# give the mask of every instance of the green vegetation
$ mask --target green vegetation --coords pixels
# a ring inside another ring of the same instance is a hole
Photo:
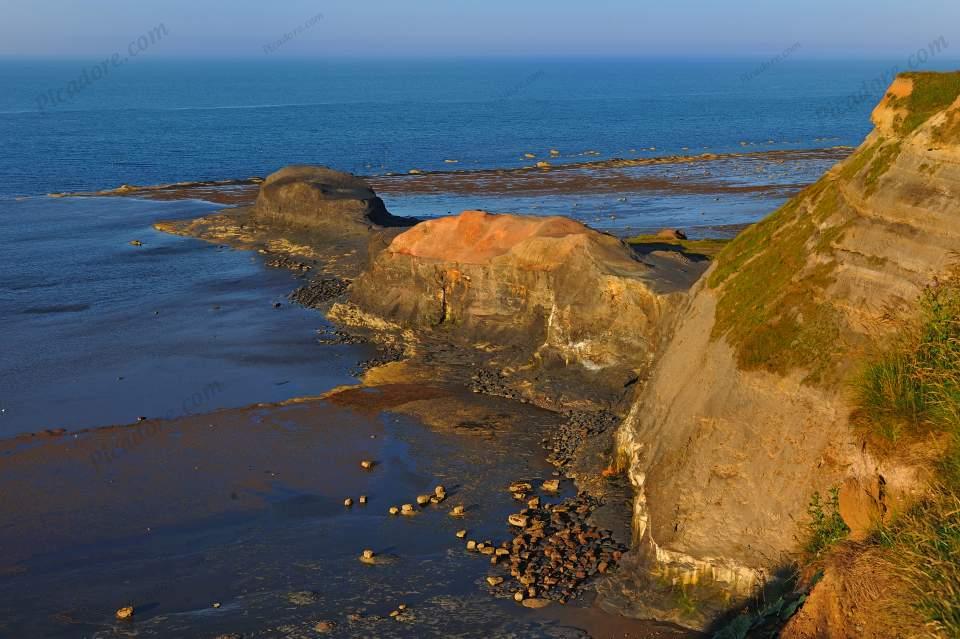
[[[954,102],[960,93],[960,72],[944,73],[917,72],[901,74],[913,81],[913,89],[910,95],[900,98],[891,98],[890,107],[898,109],[904,109],[908,112],[899,125],[899,133],[906,135],[912,133],[936,113],[942,110]]]
[[[819,492],[814,493],[808,506],[808,513],[810,520],[807,525],[809,536],[806,548],[809,553],[814,556],[819,556],[838,542],[846,538],[850,531],[839,512],[839,488],[832,488],[828,499],[825,503]]]
[[[945,121],[933,130],[933,137],[934,141],[942,144],[953,144],[960,143],[960,110],[955,110],[950,112]]]
[[[718,263],[708,282],[709,286],[720,289],[714,337],[724,336],[737,350],[739,366],[744,369],[784,373],[800,367],[808,371],[806,382],[823,384],[832,381],[831,371],[841,345],[840,314],[823,296],[824,289],[832,282],[834,263],[830,256],[833,246],[842,236],[847,224],[846,207],[835,183],[828,177],[807,189],[770,216],[743,232],[717,258]]]
[[[646,246],[666,245],[679,247],[683,253],[698,255],[713,258],[731,241],[726,239],[715,239],[681,240],[662,238],[655,235],[641,235],[628,238],[624,241],[633,246]]]
[[[955,269],[945,279],[926,288],[920,299],[920,317],[917,325],[904,327],[892,343],[862,374],[857,383],[860,414],[877,434],[893,442],[905,434],[918,435],[932,430],[948,433],[960,440],[960,269]],[[955,464],[960,468],[960,459]]]
[[[919,319],[913,324],[904,326],[886,351],[869,365],[857,381],[859,423],[876,436],[893,444],[900,444],[925,435],[946,436],[949,440],[947,450],[938,467],[940,483],[930,496],[877,533],[875,540],[883,548],[892,568],[911,588],[912,602],[929,620],[950,636],[960,636],[960,531],[960,269],[953,269],[944,279],[927,288],[921,297]]]
[[[778,636],[786,623],[800,609],[809,595],[805,594],[792,594],[787,597],[783,596],[761,608],[736,617],[719,631],[713,634],[713,639],[722,639],[773,638]]]
[[[881,145],[875,159],[870,163],[869,168],[864,178],[865,195],[870,196],[877,190],[879,180],[889,169],[894,160],[899,156],[901,148],[901,143],[897,142],[891,144]]]
[[[947,636],[960,637],[960,524],[960,493],[954,488],[942,487],[938,493],[900,517],[890,526],[877,534],[877,541],[886,551],[887,560],[895,572],[901,576],[910,587],[911,603]]]

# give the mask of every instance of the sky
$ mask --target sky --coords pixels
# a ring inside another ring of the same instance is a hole
[[[954,57],[960,57],[960,0],[601,0],[148,0],[0,0],[0,56],[96,57],[127,49],[129,43],[161,24],[169,34],[150,49],[153,56],[240,58],[267,55],[267,45],[294,34],[268,54],[280,57],[359,57],[606,56],[657,56],[680,57],[774,55],[799,43],[797,57],[902,57],[944,36]]]

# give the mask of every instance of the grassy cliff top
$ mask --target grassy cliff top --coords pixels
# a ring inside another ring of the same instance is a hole
[[[887,95],[888,107],[906,110],[906,115],[899,121],[898,132],[906,137],[929,120],[932,116],[950,106],[960,95],[960,71],[947,73],[925,72],[900,73],[899,78],[910,80],[914,86],[908,95],[899,97],[892,94]]]

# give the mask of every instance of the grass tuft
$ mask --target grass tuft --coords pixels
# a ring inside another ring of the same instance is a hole
[[[884,554],[892,569],[911,586],[910,601],[939,631],[949,636],[960,636],[960,269],[955,268],[943,279],[926,288],[921,297],[919,318],[914,324],[904,327],[885,353],[864,371],[857,383],[860,420],[876,435],[892,442],[933,433],[948,436],[951,442],[939,468],[940,483],[927,498],[877,532],[875,541],[886,550]]]
[[[808,540],[806,549],[812,556],[818,556],[839,542],[846,538],[850,531],[839,512],[839,488],[830,489],[829,498],[825,501],[819,492],[814,493],[807,511],[810,518],[807,528],[810,536]]]

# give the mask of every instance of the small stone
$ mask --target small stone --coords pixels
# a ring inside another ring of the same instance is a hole
[[[509,550],[505,548],[499,548],[495,550],[495,552],[496,556],[500,557],[501,556],[506,556],[510,554]]]
[[[543,482],[542,487],[544,491],[551,492],[557,492],[559,489],[559,485],[560,483],[558,479],[551,479]]]
[[[403,611],[407,609],[407,605],[402,603],[398,605],[398,610]]]
[[[375,463],[371,460],[362,460],[360,463],[361,468],[365,470],[369,470],[373,468]]]
[[[136,239],[129,242],[129,244],[133,246],[138,247],[143,245],[142,241]]]
[[[456,537],[457,537],[461,539],[465,538],[466,534],[467,534],[467,530],[463,529],[456,532]]]
[[[519,603],[523,601],[525,597],[523,592],[522,591],[518,591],[516,592],[515,592],[513,597],[515,601]]]
[[[457,517],[463,517],[465,514],[465,507],[462,505],[456,505],[450,512],[450,516]]]
[[[521,528],[527,527],[529,520],[528,516],[520,514],[511,514],[508,518],[508,523],[513,526]]]
[[[532,491],[532,485],[528,482],[514,482],[508,488],[509,492],[514,493],[528,493]]]
[[[446,494],[446,492],[444,486],[440,485],[439,485],[435,487],[435,495],[438,497],[444,498]]]
[[[361,560],[369,563],[373,561],[375,557],[374,551],[370,549],[366,549],[362,551]]]
[[[527,503],[529,508],[536,509],[540,507],[541,502],[539,497],[532,497]]]
[[[300,606],[315,604],[319,601],[319,597],[315,592],[309,591],[298,591],[294,592],[288,593],[287,598],[290,603]]]
[[[522,600],[522,605],[529,608],[536,609],[544,608],[550,605],[550,600],[546,599],[532,598]]]
[[[430,495],[419,495],[416,499],[418,505],[424,506],[430,503],[431,497]]]
[[[125,606],[117,610],[115,614],[116,618],[120,620],[126,620],[132,618],[134,614],[134,606]]]
[[[546,169],[551,168],[552,165],[549,162],[545,161],[540,161],[536,163],[537,168]]]
[[[405,516],[412,516],[416,514],[416,511],[413,504],[402,504],[400,513]]]
[[[390,618],[391,617],[396,617],[401,613],[397,610],[394,610],[389,613]]]
[[[480,552],[483,554],[488,555],[493,555],[495,551],[495,550],[492,546],[484,545],[483,548],[480,548]]]
[[[501,577],[490,576],[486,578],[487,583],[491,586],[496,586],[502,584],[505,580]]]
[[[400,510],[397,506],[393,506],[389,508],[389,514],[394,516],[400,514]]]
[[[352,498],[346,498],[344,501],[344,506],[347,507],[352,507],[353,503],[353,502]]]
[[[526,493],[520,492],[516,492],[518,493],[513,493],[513,498],[518,501],[522,501],[527,498],[526,497]]]
[[[466,550],[472,552],[476,551],[477,549],[477,542],[473,540],[469,540],[466,544]]]
[[[314,631],[322,634],[326,634],[332,632],[336,627],[335,622],[323,620],[316,623],[313,627]]]
[[[359,498],[359,503],[362,505],[366,505],[367,503],[367,496],[365,495],[361,495]]]
[[[217,602],[215,602],[211,605],[214,609],[218,609],[221,607],[221,603]]]

